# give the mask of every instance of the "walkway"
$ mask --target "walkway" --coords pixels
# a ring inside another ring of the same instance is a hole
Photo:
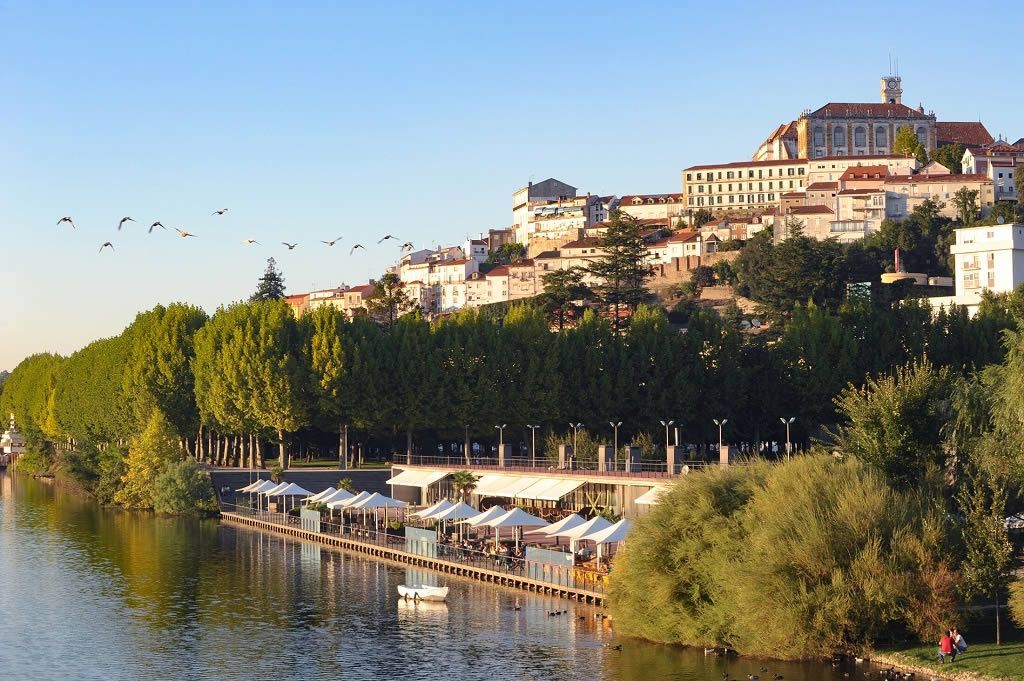
[[[261,511],[225,504],[221,519],[243,525],[307,540],[405,564],[510,587],[601,605],[604,599],[608,575],[574,567],[570,580],[568,575],[561,576],[556,580],[548,581],[527,576],[528,567],[523,561],[492,556],[486,553],[441,545],[436,546],[438,556],[420,555],[408,551],[404,534],[377,531],[352,525],[342,525],[320,522],[320,532],[302,528],[300,518],[279,513]],[[556,581],[571,582],[571,586]],[[533,566],[535,574],[539,566]]]

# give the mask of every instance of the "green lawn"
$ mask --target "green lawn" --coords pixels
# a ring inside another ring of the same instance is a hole
[[[998,646],[993,643],[981,643],[975,644],[968,638],[969,647],[966,655],[958,656],[955,663],[947,663],[941,666],[937,662],[937,644],[922,645],[897,651],[883,651],[888,657],[905,662],[910,665],[930,668],[936,675],[945,677],[970,672],[996,679],[1011,679],[1015,681],[1024,681],[1024,641],[1019,636]]]

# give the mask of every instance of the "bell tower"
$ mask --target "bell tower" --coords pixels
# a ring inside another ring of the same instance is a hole
[[[881,78],[881,86],[880,90],[881,100],[884,103],[890,103],[901,104],[902,89],[901,84],[901,77],[890,75]]]

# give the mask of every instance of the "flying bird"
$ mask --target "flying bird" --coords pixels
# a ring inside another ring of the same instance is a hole
[[[161,222],[157,221],[152,224],[149,228],[148,233],[152,233],[154,227],[159,226],[166,231],[167,227],[163,226]]]
[[[196,237],[197,235],[192,234],[186,231],[184,231],[178,228],[175,228],[176,230],[182,238],[189,237]]]
[[[120,231],[124,223],[128,221],[134,221],[134,219],[126,216],[121,219],[118,225],[118,230]]]
[[[64,222],[68,222],[72,227],[74,230],[75,226],[74,223],[71,217],[70,216],[66,216],[64,217],[63,217],[58,221],[57,226],[58,226]]]
[[[113,245],[111,242],[107,241],[102,244],[98,252],[102,253],[102,250],[106,247],[110,247],[112,251],[115,250]]]
[[[243,240],[242,244],[250,245],[254,244],[261,245],[257,240],[251,239],[250,239]]]
[[[400,251],[411,251],[414,247],[412,243],[413,242],[405,242],[401,247]]]
[[[388,234],[381,238],[377,243],[379,244],[386,240],[391,239],[397,240],[398,238],[392,235]]]
[[[337,242],[344,238],[340,236],[335,239],[330,241],[327,241],[321,240],[321,243],[323,243],[331,247]]]
[[[352,255],[357,248],[361,248],[365,250],[365,249],[362,245],[357,243],[350,249],[350,255]]]
[[[292,250],[299,244],[297,243],[291,244],[286,242],[280,242],[288,248],[288,250]]]
[[[222,215],[229,210],[226,207],[225,209],[221,209],[214,212],[210,215]]]

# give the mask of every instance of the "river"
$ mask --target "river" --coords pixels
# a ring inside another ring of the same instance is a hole
[[[612,628],[594,616],[595,607],[457,578],[433,574],[211,520],[161,518],[101,508],[88,499],[30,478],[0,473],[0,678],[73,679],[367,679],[496,680],[505,679],[643,681],[720,681],[726,672],[734,679],[757,673],[766,681],[776,673],[791,681],[842,681],[843,675],[828,665],[707,657],[701,651],[646,643],[616,636]],[[396,584],[435,579],[451,587],[448,604],[412,605],[397,599]]]

